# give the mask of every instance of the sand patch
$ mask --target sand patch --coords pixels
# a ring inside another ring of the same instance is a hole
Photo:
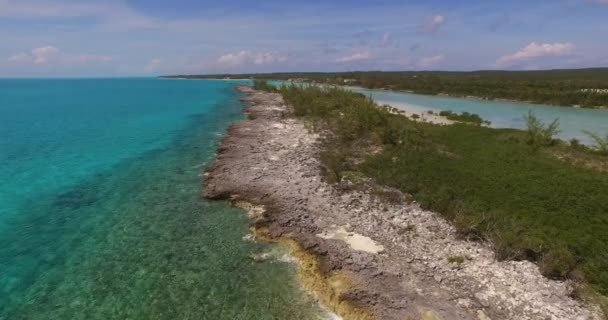
[[[325,239],[331,239],[344,241],[346,243],[353,249],[358,251],[362,251],[374,254],[380,253],[384,251],[384,247],[378,244],[370,238],[353,232],[348,232],[343,226],[333,230],[326,231],[315,236]]]
[[[445,117],[438,115],[439,111],[428,108],[408,104],[389,101],[376,101],[377,104],[382,105],[388,105],[398,109],[401,111],[401,114],[409,118],[417,121],[430,123],[434,124],[438,124],[447,125],[455,123]],[[429,114],[428,111],[433,111],[433,114]],[[416,119],[414,115],[420,117]]]

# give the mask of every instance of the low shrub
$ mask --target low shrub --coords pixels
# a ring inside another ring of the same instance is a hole
[[[452,255],[454,256],[449,256],[447,260],[448,260],[449,264],[450,263],[458,264],[459,265],[464,263],[465,261],[465,257],[461,255]]]
[[[553,137],[559,133],[559,119],[556,119],[552,122],[548,124],[544,124],[530,109],[528,114],[524,116],[526,123],[528,135],[528,144],[529,144],[535,147],[548,146],[555,144],[556,140]]]
[[[269,83],[268,81],[262,80],[257,80],[257,79],[253,81],[253,88],[256,90],[264,91],[269,92],[277,92],[277,88]]]
[[[560,279],[566,279],[575,268],[577,263],[574,255],[571,250],[562,245],[558,247],[550,248],[544,253],[539,262],[539,268],[544,275],[551,278]]]
[[[584,133],[593,139],[595,143],[594,147],[597,151],[601,153],[601,154],[608,155],[608,134],[604,137],[598,134],[592,132],[586,131],[584,131]]]

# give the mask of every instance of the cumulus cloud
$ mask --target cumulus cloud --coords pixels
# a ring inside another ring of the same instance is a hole
[[[392,46],[393,42],[393,38],[391,33],[389,32],[387,32],[383,34],[380,45],[382,47],[387,47]]]
[[[419,32],[426,33],[436,33],[447,21],[446,17],[442,15],[436,15],[426,19],[418,28]]]
[[[537,59],[545,57],[557,57],[569,55],[575,50],[576,46],[572,43],[564,42],[566,43],[539,43],[533,42],[524,48],[514,53],[500,57],[497,61],[497,65],[510,65],[525,61]]]
[[[109,62],[114,60],[114,57],[102,55],[80,54],[73,55],[64,53],[59,49],[53,46],[44,46],[32,49],[30,53],[18,53],[13,55],[8,58],[8,62],[19,63],[30,63],[40,65],[46,64],[53,62],[68,64],[84,64],[104,62]]]
[[[46,64],[50,60],[55,57],[60,53],[60,50],[55,47],[51,46],[44,46],[31,50],[31,53],[20,53],[12,55],[8,60],[10,62],[17,62],[19,63],[32,62],[36,64]]]
[[[418,65],[421,67],[429,67],[437,64],[445,60],[445,57],[442,55],[435,55],[437,56],[423,57],[418,63]]]
[[[53,57],[57,55],[60,51],[60,50],[55,47],[51,46],[44,46],[46,47],[41,47],[33,49],[32,52],[33,62],[37,64],[42,64],[46,63]]]
[[[336,62],[341,63],[345,63],[359,61],[368,60],[372,57],[370,53],[366,51],[367,52],[358,52],[348,56],[341,57],[336,60]]]
[[[222,67],[226,67],[230,68],[248,65],[268,65],[280,63],[287,61],[287,55],[275,52],[257,53],[246,50],[243,50],[237,53],[230,53],[220,56],[216,61],[216,66]]]

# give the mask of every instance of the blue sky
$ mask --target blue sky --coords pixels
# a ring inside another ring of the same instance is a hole
[[[538,0],[534,1],[456,0],[405,1],[383,0],[284,1],[130,0],[0,0],[0,77],[93,76],[134,76],[185,73],[218,73],[296,71],[400,70],[455,70],[506,69],[517,70],[608,66],[608,0]]]

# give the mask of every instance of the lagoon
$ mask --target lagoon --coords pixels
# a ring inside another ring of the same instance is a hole
[[[371,97],[380,104],[388,104],[398,108],[413,110],[423,113],[429,110],[438,111],[448,110],[460,113],[465,112],[474,113],[491,122],[491,127],[524,129],[526,124],[523,117],[531,109],[542,121],[549,122],[559,118],[561,132],[558,136],[566,141],[575,138],[585,143],[589,143],[593,141],[582,131],[585,130],[604,135],[608,134],[608,110],[586,109],[523,103],[507,101],[492,101],[473,99],[442,96],[433,96],[382,90],[372,90],[361,88],[350,88],[354,91]]]

